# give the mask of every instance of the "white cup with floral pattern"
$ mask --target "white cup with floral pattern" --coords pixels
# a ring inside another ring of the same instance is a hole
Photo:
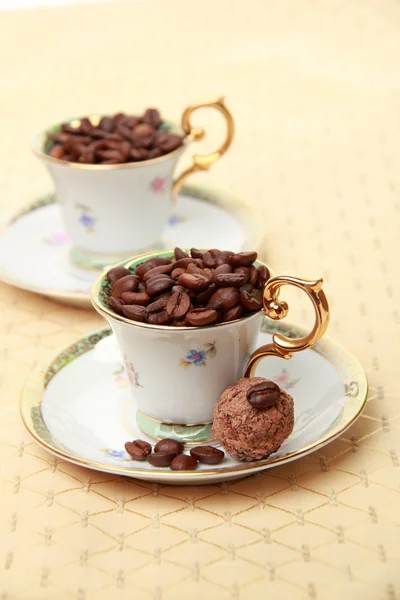
[[[296,347],[296,340],[280,339],[288,345],[280,347],[276,340],[271,346],[256,349],[257,339],[265,313],[275,319],[281,318],[287,314],[287,304],[278,301],[274,291],[267,308],[264,300],[264,309],[237,320],[203,327],[180,327],[156,325],[130,320],[116,313],[109,307],[110,285],[105,273],[97,279],[92,288],[92,302],[94,307],[109,323],[115,335],[123,360],[137,409],[136,419],[140,429],[153,438],[173,437],[188,441],[202,441],[209,439],[214,406],[222,392],[246,373],[254,370],[257,362],[264,356],[272,355],[289,358],[292,352],[311,346],[325,331],[327,323],[320,327],[316,318],[316,329],[310,335],[310,342],[304,346],[305,337],[297,341],[301,343]],[[278,282],[278,286],[292,283],[305,290],[313,301],[324,295],[320,288],[321,282],[308,282],[283,276],[270,279],[264,290],[264,298],[269,282]],[[146,260],[158,256],[165,258],[173,258],[173,251],[165,251],[140,256],[117,264],[134,272],[137,266]],[[316,295],[312,290],[313,286],[318,291]],[[257,260],[256,266],[264,264]]]
[[[55,186],[56,197],[61,207],[66,232],[72,243],[70,258],[73,264],[81,269],[100,270],[135,253],[156,249],[159,245],[163,230],[171,216],[174,198],[187,175],[198,170],[208,170],[213,162],[219,159],[229,146],[233,137],[233,120],[222,98],[217,101],[190,106],[183,113],[180,128],[165,121],[171,132],[182,134],[184,143],[175,150],[160,157],[144,161],[112,165],[69,162],[49,155],[49,135],[59,131],[60,125],[51,127],[41,132],[33,140],[33,150],[49,170]],[[211,154],[193,157],[193,165],[178,178],[174,178],[176,164],[190,142],[204,138],[204,130],[191,126],[190,119],[192,112],[203,107],[215,108],[224,115],[227,122],[227,136],[220,148]],[[101,115],[91,115],[90,119],[94,125],[100,120]],[[73,127],[78,127],[81,119],[73,119],[68,122]]]

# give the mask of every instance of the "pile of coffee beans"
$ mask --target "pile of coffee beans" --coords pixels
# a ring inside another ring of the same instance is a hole
[[[106,275],[111,287],[109,305],[115,312],[135,321],[158,325],[167,325],[179,327],[199,327],[236,320],[262,309],[262,290],[270,275],[268,269],[263,265],[257,268],[252,264],[257,258],[257,251],[237,253],[215,249],[202,252],[194,248],[190,249],[190,255],[180,248],[174,248],[174,259],[158,257],[152,258],[138,265],[134,273],[123,267],[114,267]]]
[[[89,118],[81,118],[78,126],[73,126],[69,123],[62,123],[60,132],[48,135],[48,154],[55,158],[73,162],[108,165],[144,161],[156,158],[169,153],[181,146],[183,142],[183,137],[169,132],[162,120],[159,111],[153,108],[148,108],[141,117],[119,113],[112,116],[103,116],[97,125],[93,124]]]
[[[220,463],[223,459],[225,455],[223,451],[211,446],[199,446],[190,450],[190,455],[183,453],[184,449],[183,444],[176,440],[172,439],[164,439],[159,441],[154,447],[153,453],[151,444],[143,440],[138,439],[131,442],[126,442],[125,447],[126,451],[134,460],[143,461],[147,460],[152,465],[158,467],[163,467],[170,466],[170,470],[192,470],[196,469],[198,462],[213,465]]]

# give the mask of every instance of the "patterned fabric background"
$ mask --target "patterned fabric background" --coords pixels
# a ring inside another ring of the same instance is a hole
[[[400,4],[395,0],[295,0],[202,0],[153,0],[1,13],[0,17],[1,63],[0,203],[9,214],[52,188],[47,174],[29,151],[30,138],[39,128],[73,115],[160,106],[168,117],[177,120],[186,104],[224,94],[237,122],[236,139],[230,151],[210,173],[196,176],[193,181],[226,189],[252,202],[266,226],[269,262],[277,270],[324,277],[333,313],[329,332],[360,358],[370,380],[370,399],[360,420],[336,442],[304,459],[233,484],[198,487],[157,486],[93,472],[56,460],[31,441],[19,419],[18,402],[23,383],[34,365],[54,349],[103,324],[92,311],[73,309],[1,284],[0,466],[2,487],[0,497],[0,600],[104,600],[109,598],[142,600],[287,598],[291,600],[394,600],[400,596],[398,525],[400,503],[398,363],[400,314],[398,253],[400,169]],[[304,324],[310,317],[309,307],[297,295],[289,318]],[[205,114],[197,118],[213,129],[209,145],[221,134],[219,121]]]

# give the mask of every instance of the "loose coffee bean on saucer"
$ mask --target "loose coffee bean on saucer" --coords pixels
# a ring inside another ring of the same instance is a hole
[[[48,134],[49,149],[48,154],[56,159],[87,164],[97,164],[108,165],[142,161],[159,157],[175,150],[183,144],[183,137],[169,131],[167,125],[163,123],[159,111],[153,108],[148,108],[142,116],[128,115],[121,113],[111,116],[103,116],[97,126],[87,117],[81,118],[78,126],[73,126],[68,123],[61,124],[61,132]]]
[[[249,403],[254,407],[261,410],[266,409],[276,404],[280,400],[281,390],[277,384],[269,380],[264,380],[264,381],[257,383],[247,390],[246,397]]]
[[[225,453],[221,450],[212,446],[198,446],[190,450],[190,454],[197,460],[202,463],[214,465],[219,463],[224,459]]]
[[[158,467],[162,467],[169,466],[174,458],[177,456],[177,452],[168,452],[162,451],[164,452],[158,452],[150,454],[147,457],[148,462],[154,466]]]
[[[155,453],[161,452],[178,454],[182,453],[184,449],[184,445],[180,442],[174,439],[165,438],[157,442],[154,448]]]
[[[143,440],[138,439],[131,442],[126,442],[125,445],[126,452],[135,460],[144,461],[150,453],[151,453],[152,449],[151,445],[147,442]]]
[[[194,456],[184,454],[180,454],[173,459],[169,467],[173,470],[192,470],[196,469],[198,462]]]

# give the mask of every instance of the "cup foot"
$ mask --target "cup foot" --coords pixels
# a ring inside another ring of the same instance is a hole
[[[165,423],[154,419],[146,415],[142,411],[137,411],[136,416],[137,425],[145,435],[154,440],[158,440],[168,438],[175,439],[187,445],[203,444],[212,442],[211,430],[212,426],[211,422],[193,425],[181,425]]]

